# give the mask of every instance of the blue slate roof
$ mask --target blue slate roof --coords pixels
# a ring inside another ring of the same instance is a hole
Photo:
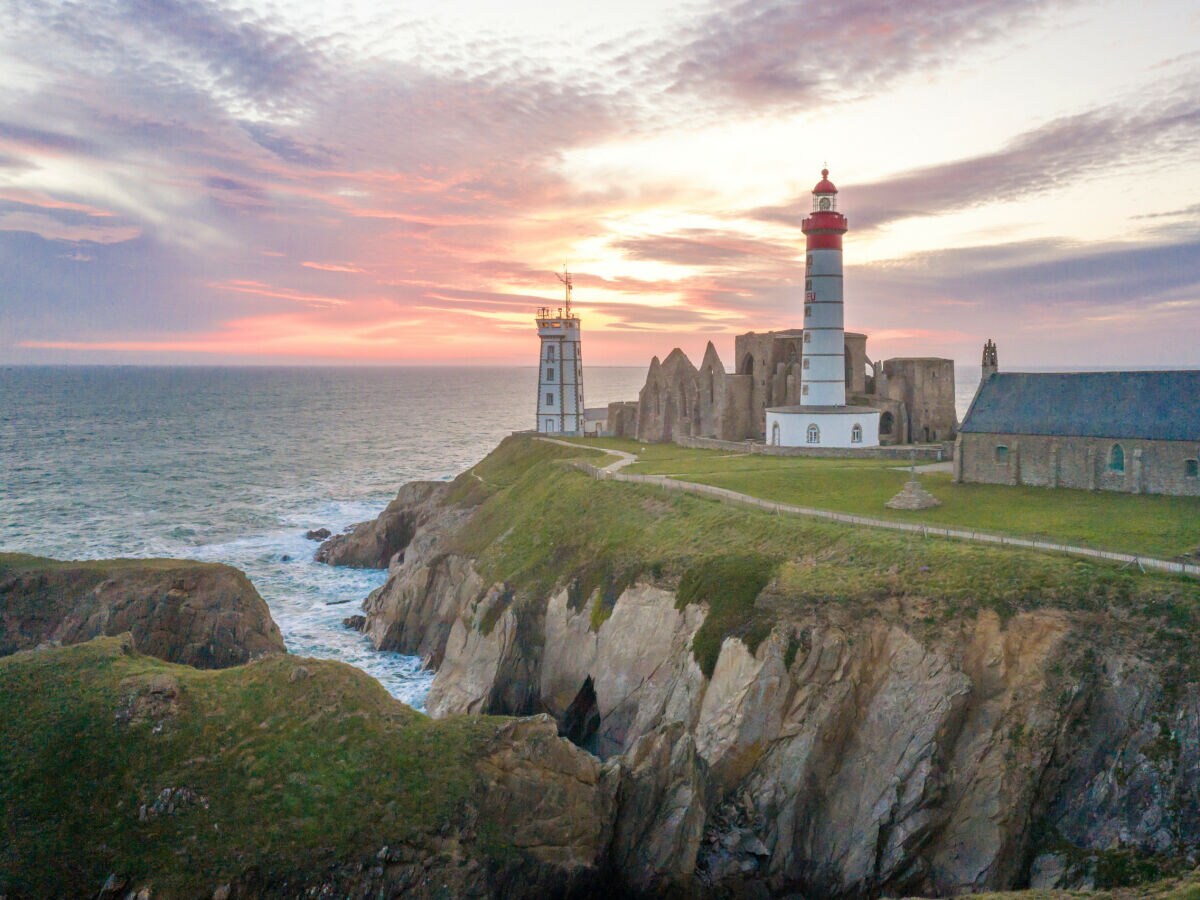
[[[990,433],[1150,439],[1155,440],[1200,441],[1200,370],[1172,371],[1073,373],[996,373],[982,384],[959,430],[966,433]]]

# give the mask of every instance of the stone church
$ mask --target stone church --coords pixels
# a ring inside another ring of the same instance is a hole
[[[999,373],[995,346],[990,340],[984,351],[983,380],[961,427],[954,459],[956,481],[1192,496],[1200,496],[1200,370],[1061,373]]]
[[[799,405],[804,356],[803,329],[783,331],[741,334],[735,338],[736,370],[728,372],[710,341],[698,369],[680,349],[676,348],[662,361],[654,357],[637,403],[617,403],[609,407],[608,433],[653,442],[669,442],[681,436],[735,441],[752,440],[768,442],[765,427],[767,408]],[[952,441],[957,433],[953,360],[937,358],[896,358],[874,363],[867,357],[865,334],[845,333],[845,374],[847,403],[880,409],[879,441],[882,445]]]

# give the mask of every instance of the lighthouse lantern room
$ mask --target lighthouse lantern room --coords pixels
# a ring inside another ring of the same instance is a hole
[[[565,306],[557,309],[546,307],[537,309],[536,320],[540,343],[536,431],[543,434],[570,435],[582,435],[584,407],[582,369],[580,320],[571,310],[573,286],[570,273],[565,270],[557,276],[564,286]]]

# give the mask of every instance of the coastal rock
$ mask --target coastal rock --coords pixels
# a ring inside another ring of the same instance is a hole
[[[267,606],[243,572],[229,566],[180,560],[118,560],[68,562],[11,554],[0,554],[0,656],[47,643],[68,645],[129,632],[138,651],[169,661],[202,668],[218,668],[243,664],[260,656],[285,652],[284,642]]]
[[[479,814],[485,820],[503,824],[509,829],[507,837],[516,848],[541,862],[568,869],[599,866],[609,845],[617,780],[611,771],[603,770],[598,759],[559,737],[553,718],[543,715],[504,723],[495,734],[477,768],[484,782]]]
[[[332,533],[328,528],[321,528],[308,530],[305,535],[306,539],[317,541],[323,541],[331,537]]]
[[[315,560],[331,565],[364,568],[387,568],[394,556],[405,551],[418,529],[431,514],[436,514],[441,500],[449,486],[442,482],[412,482],[403,486],[396,497],[376,519],[355,525],[347,532],[330,537],[322,543],[315,553]]]
[[[638,892],[659,893],[673,886],[685,886],[693,882],[698,852],[706,818],[706,769],[684,722],[675,721],[637,739],[625,754],[619,757],[620,781],[617,795],[611,858],[614,866],[629,887]]]

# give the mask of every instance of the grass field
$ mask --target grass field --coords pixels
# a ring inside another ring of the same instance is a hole
[[[590,448],[610,448],[638,454],[639,462],[623,470],[632,474],[660,474],[725,488],[775,501],[882,518],[980,530],[1166,558],[1200,553],[1200,498],[1136,495],[1061,489],[954,483],[948,473],[921,474],[921,483],[943,503],[939,508],[914,512],[890,510],[884,505],[910,476],[893,460],[863,460],[743,455],[723,451],[686,449],[672,444],[643,444],[623,439],[585,439],[578,442]]]
[[[722,638],[736,634],[752,645],[766,634],[779,610],[799,604],[837,604],[867,611],[886,598],[913,596],[928,600],[934,621],[991,607],[1003,616],[1034,607],[1099,610],[1118,606],[1167,624],[1172,644],[1187,645],[1200,621],[1200,581],[1142,573],[1113,564],[1033,551],[922,537],[918,534],[854,528],[811,518],[788,516],[650,486],[597,480],[562,464],[571,458],[603,463],[594,448],[578,449],[520,437],[509,439],[455,484],[454,492],[478,507],[457,537],[457,551],[474,558],[486,581],[506,581],[518,600],[542,598],[567,583],[573,603],[592,603],[593,621],[603,621],[604,610],[595,608],[640,576],[679,586],[681,602],[721,602],[720,614],[708,617],[693,647],[703,670],[710,671]],[[644,465],[677,470],[669,448],[655,448]],[[774,610],[753,596],[768,581],[782,606]],[[888,477],[869,465],[864,471]]]

